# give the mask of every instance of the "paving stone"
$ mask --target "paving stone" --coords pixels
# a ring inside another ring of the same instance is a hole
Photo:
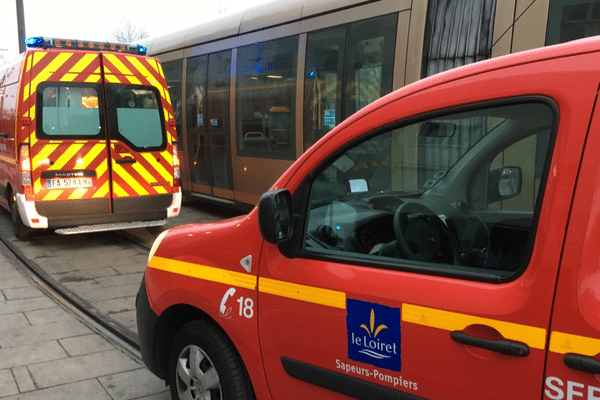
[[[31,325],[23,313],[17,313],[4,315],[0,318],[0,331],[14,328],[27,326]]]
[[[70,356],[76,356],[110,350],[114,348],[114,346],[101,336],[96,334],[92,334],[88,335],[80,336],[58,340],[60,343]]]
[[[165,382],[154,375],[144,368],[99,378],[100,382],[114,400],[118,400],[137,399],[141,397],[167,391],[169,389],[165,386]]]
[[[11,368],[28,365],[36,363],[50,361],[64,358],[68,356],[64,349],[60,345],[57,341],[54,340],[50,341],[42,342],[7,348],[0,349],[0,369]]]
[[[6,299],[9,300],[24,299],[28,298],[43,297],[44,293],[39,289],[30,285],[29,287],[8,289],[3,289],[2,291]]]
[[[21,367],[16,367],[12,369],[12,372],[17,384],[20,393],[28,392],[35,390],[35,386],[28,371],[27,367],[23,366]]]
[[[30,365],[29,369],[35,381],[40,388],[45,388],[55,386],[61,384],[75,382],[87,379],[99,377],[117,373],[139,369],[140,365],[122,352],[118,350],[107,351],[47,362]]]
[[[22,276],[16,276],[12,278],[8,278],[4,276],[2,271],[0,271],[0,276],[4,277],[0,281],[0,290],[5,289],[20,288],[32,286],[31,285],[30,281],[26,278]]]
[[[59,307],[50,309],[31,311],[23,313],[31,325],[40,325],[57,322],[66,321],[73,318],[73,316],[63,309]]]
[[[92,333],[90,329],[80,322],[74,319],[65,321],[36,326],[31,326],[13,329],[4,330],[0,336],[0,347],[3,349],[23,345],[76,336]]]
[[[87,400],[112,400],[111,398],[99,382],[95,379],[92,379],[53,387],[48,389],[35,391],[8,397],[2,398],[2,400]]]
[[[51,299],[47,297],[37,297],[29,299],[24,299],[17,301],[0,301],[0,315],[10,314],[20,312],[32,311],[37,310],[45,310],[58,307],[58,304]]]
[[[13,375],[12,371],[9,369],[2,369],[0,372],[0,388],[3,390],[0,392],[0,396],[4,396],[11,395],[19,393],[18,387]]]

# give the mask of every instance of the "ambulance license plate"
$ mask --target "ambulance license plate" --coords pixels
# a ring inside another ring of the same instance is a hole
[[[78,188],[88,188],[93,186],[93,182],[91,177],[72,177],[70,178],[54,178],[46,180],[48,190],[49,189],[55,189]]]

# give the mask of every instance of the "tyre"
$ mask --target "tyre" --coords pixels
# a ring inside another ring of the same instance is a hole
[[[172,345],[169,361],[169,384],[173,400],[185,399],[196,400],[252,400],[254,396],[249,378],[239,356],[227,338],[210,322],[200,320],[191,322],[182,327],[176,335]]]
[[[22,220],[18,210],[18,206],[16,201],[11,202],[11,216],[13,228],[13,231],[16,237],[21,240],[25,240],[29,238],[31,231],[29,227],[25,226]]]

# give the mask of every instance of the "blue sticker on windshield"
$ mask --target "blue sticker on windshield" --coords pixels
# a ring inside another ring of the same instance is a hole
[[[400,308],[393,308],[378,304],[351,299],[347,299],[347,315],[348,359],[395,371],[401,371],[401,358],[400,345],[401,341],[400,328]]]

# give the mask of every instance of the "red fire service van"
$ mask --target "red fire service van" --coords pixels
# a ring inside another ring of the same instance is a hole
[[[166,83],[160,63],[156,59],[145,57],[144,46],[54,39],[35,37],[27,40],[28,49],[17,60],[0,71],[0,205],[11,212],[16,237],[25,238],[34,229],[52,228],[63,234],[120,229],[164,224],[167,218],[179,215],[181,200],[179,185],[179,164],[176,146],[175,122]]]
[[[166,231],[154,242],[136,304],[141,352],[149,369],[169,383],[173,398],[272,399],[600,399],[600,103],[600,37],[484,61],[424,79],[388,95],[354,114],[311,147],[286,171],[249,214],[213,224],[183,226]]]

